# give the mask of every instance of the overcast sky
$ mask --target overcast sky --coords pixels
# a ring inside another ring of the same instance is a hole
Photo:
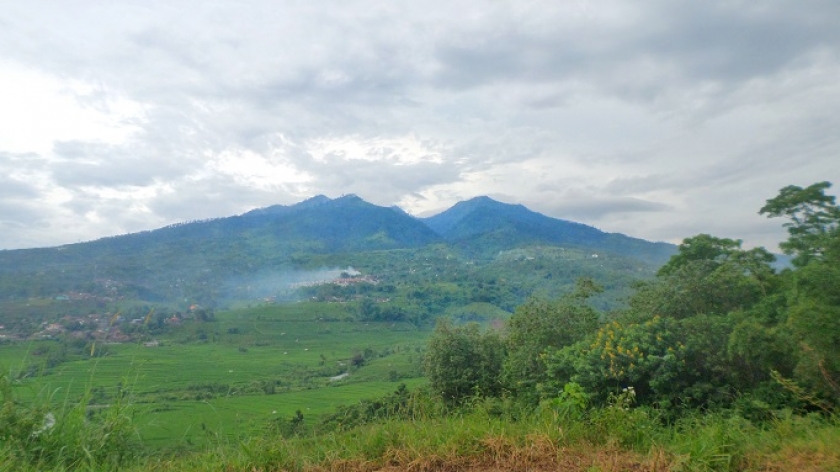
[[[675,242],[701,232],[744,240],[747,247],[762,245],[774,250],[785,234],[780,221],[760,217],[756,211],[783,186],[828,180],[840,185],[840,2],[588,1],[177,1],[0,1],[0,249],[51,246],[155,228],[182,221],[232,215],[274,204],[291,204],[321,193],[331,197],[354,193],[377,205],[398,205],[415,215],[427,215],[479,194],[524,205],[541,213],[647,239]]]

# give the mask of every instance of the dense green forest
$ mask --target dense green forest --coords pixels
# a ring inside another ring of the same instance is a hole
[[[345,323],[398,322],[419,332],[424,320],[439,318],[425,348],[422,366],[427,382],[412,388],[396,385],[392,393],[342,406],[311,421],[302,410],[271,421],[260,434],[230,442],[220,439],[211,447],[184,455],[146,455],[133,434],[130,396],[121,392],[100,409],[90,409],[87,401],[65,405],[61,415],[48,403],[36,404],[17,394],[15,375],[0,374],[3,407],[0,411],[0,463],[11,470],[110,470],[131,468],[143,470],[419,470],[840,470],[840,427],[836,421],[840,400],[840,211],[826,181],[805,187],[787,186],[758,211],[764,216],[780,219],[790,235],[781,247],[791,258],[791,267],[775,270],[775,256],[763,248],[745,249],[741,241],[702,234],[686,238],[672,257],[651,278],[637,280],[622,304],[592,303],[611,290],[593,274],[578,274],[575,285],[522,300],[497,287],[518,279],[480,278],[468,271],[443,283],[435,282],[435,270],[454,262],[443,245],[429,262],[427,281],[412,292],[399,285],[309,287],[306,295],[317,303],[333,298],[353,301],[340,309],[354,310]],[[482,302],[514,311],[501,323],[473,323],[469,317],[442,316],[454,298],[459,306]],[[392,298],[386,303],[372,303],[363,291]],[[374,358],[373,352],[351,358],[360,367]]]
[[[584,392],[592,405],[605,406],[616,396],[632,388],[634,404],[652,407],[667,417],[677,417],[687,411],[733,408],[750,418],[762,418],[779,409],[834,411],[840,402],[840,213],[833,197],[824,195],[829,183],[818,183],[806,188],[788,186],[760,210],[761,215],[785,218],[790,237],[781,246],[792,258],[793,267],[776,273],[772,267],[775,257],[763,248],[744,250],[740,241],[703,234],[685,239],[678,252],[658,272],[654,280],[640,283],[625,309],[606,314],[593,309],[585,302],[601,289],[590,279],[581,279],[576,291],[556,301],[531,301],[517,308],[504,334],[440,323],[431,341],[427,363],[431,389],[452,405],[463,402],[477,394],[493,396],[511,395],[532,401],[559,399],[572,392]]]

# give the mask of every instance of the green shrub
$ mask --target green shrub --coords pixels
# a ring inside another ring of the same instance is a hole
[[[458,406],[469,398],[476,396],[497,396],[501,394],[502,386],[500,376],[505,355],[505,346],[500,337],[493,331],[482,332],[477,324],[470,324],[460,327],[453,327],[447,320],[440,320],[429,343],[424,364],[424,368],[432,391],[440,397],[448,406]]]

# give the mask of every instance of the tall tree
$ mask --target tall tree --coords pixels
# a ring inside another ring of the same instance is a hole
[[[790,220],[785,224],[789,233],[788,240],[780,244],[784,251],[795,256],[793,262],[799,269],[789,274],[790,289],[787,328],[795,335],[800,347],[799,364],[796,369],[796,378],[836,405],[840,407],[840,209],[835,202],[835,197],[826,195],[825,191],[831,187],[830,182],[818,182],[807,187],[789,186],[781,189],[778,196],[769,200],[759,213],[773,217],[785,217]]]
[[[641,285],[630,301],[631,310],[637,318],[646,319],[654,315],[684,318],[701,314],[724,314],[734,310],[748,308],[776,286],[775,273],[770,265],[776,258],[764,248],[741,249],[741,240],[718,238],[705,233],[685,239],[679,247],[679,251],[658,271],[656,279]]]
[[[765,206],[760,209],[759,213],[771,217],[785,217],[791,220],[784,224],[789,233],[789,239],[779,245],[787,255],[795,255],[793,263],[798,266],[803,266],[812,260],[822,258],[830,246],[836,243],[840,229],[840,209],[835,203],[835,197],[826,195],[825,191],[831,187],[831,183],[825,181],[816,183],[804,188],[792,185],[781,189],[778,196],[768,200]]]
[[[741,240],[736,240],[725,238],[719,238],[706,234],[700,234],[684,239],[679,246],[679,252],[670,258],[668,262],[658,271],[658,275],[663,276],[671,275],[680,268],[697,261],[708,261],[713,262],[716,267],[732,257],[736,253],[741,251]]]

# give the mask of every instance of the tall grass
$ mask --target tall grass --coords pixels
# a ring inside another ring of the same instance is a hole
[[[776,420],[760,425],[729,415],[698,415],[670,425],[663,425],[652,410],[615,407],[588,411],[580,415],[570,415],[550,409],[524,410],[491,401],[472,405],[472,409],[443,415],[433,414],[360,426],[349,430],[284,438],[267,436],[256,438],[177,461],[163,460],[145,465],[146,470],[187,471],[224,470],[273,471],[308,471],[313,470],[369,471],[390,468],[415,471],[438,470],[532,470],[607,471],[635,470],[678,471],[831,471],[840,468],[840,430],[836,420],[823,417],[780,414]]]
[[[418,472],[436,470],[529,470],[610,471],[633,470],[668,471],[840,471],[840,425],[835,418],[777,413],[773,420],[758,425],[732,414],[699,414],[665,425],[654,410],[633,407],[626,402],[616,401],[608,408],[588,409],[561,404],[548,404],[535,409],[498,399],[472,401],[462,410],[444,412],[432,398],[418,392],[412,396],[410,414],[353,427],[328,430],[313,428],[287,438],[271,432],[238,440],[221,436],[197,453],[172,452],[168,455],[145,455],[134,441],[128,397],[118,398],[99,410],[90,410],[85,400],[70,402],[39,395],[39,401],[23,403],[14,399],[14,383],[5,375],[0,377],[3,406],[0,418],[0,470],[100,471],[119,470],[174,472],[183,471],[370,471],[388,468]]]
[[[91,399],[90,390],[78,400],[72,400],[68,397],[57,399],[57,392],[41,391],[33,398],[22,400],[18,398],[15,391],[18,386],[9,373],[0,371],[0,466],[0,470],[31,471],[56,470],[117,470],[137,458],[138,448],[133,444],[134,432],[131,416],[131,405],[126,394],[115,395],[110,404],[96,407],[88,405]]]

